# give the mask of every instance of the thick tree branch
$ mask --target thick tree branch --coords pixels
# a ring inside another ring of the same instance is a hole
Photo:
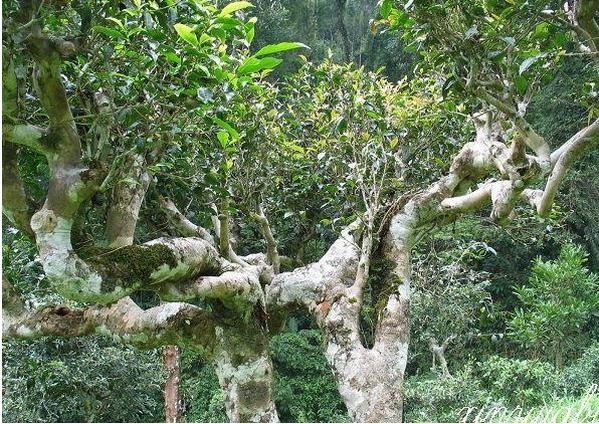
[[[589,148],[599,143],[599,118],[594,123],[580,131],[564,144],[551,156],[554,163],[553,169],[548,179],[542,196],[538,199],[537,208],[537,212],[542,215],[547,213],[550,209],[561,182],[567,172],[578,158]]]
[[[234,309],[248,310],[246,306],[265,305],[264,294],[260,282],[260,277],[264,270],[259,266],[251,266],[243,267],[236,264],[230,264],[228,270],[217,276],[202,276],[191,282],[186,281],[178,283],[166,284],[160,291],[161,298],[167,300],[173,299],[182,300],[205,299],[217,299]]]
[[[111,190],[110,195],[106,221],[106,237],[110,247],[120,247],[132,244],[141,206],[150,183],[151,178],[147,169],[147,165],[145,157],[139,154],[135,154],[128,157],[125,161],[122,174],[120,179]]]
[[[215,320],[211,314],[194,305],[182,303],[167,303],[144,311],[127,297],[110,306],[92,306],[82,309],[72,309],[62,306],[46,308],[39,311],[29,311],[17,300],[9,284],[3,278],[3,297],[9,294],[10,300],[3,299],[3,336],[8,338],[27,339],[34,339],[46,336],[71,337],[83,336],[93,334],[106,335],[122,342],[144,348],[151,348],[171,344],[182,346],[202,347],[208,351],[213,349],[215,341]]]
[[[21,145],[26,146],[39,153],[44,155],[48,153],[48,148],[44,146],[43,141],[45,131],[38,127],[31,125],[11,125],[3,122],[3,139],[8,142]]]
[[[16,146],[7,143],[3,145],[2,154],[2,175],[3,183],[2,188],[3,212],[15,227],[35,240],[35,235],[30,225],[32,208],[27,199],[23,182],[19,173],[16,154],[17,150]]]

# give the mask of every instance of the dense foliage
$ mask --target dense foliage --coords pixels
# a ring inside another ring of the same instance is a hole
[[[243,2],[102,0],[41,8],[46,30],[69,34],[70,40],[89,38],[87,45],[64,62],[61,72],[82,140],[85,165],[106,161],[108,177],[98,192],[80,206],[87,211],[72,238],[78,253],[101,258],[107,251],[89,249],[94,240],[104,250],[112,237],[102,231],[111,198],[122,188],[140,185],[128,174],[135,154],[147,162],[147,193],[134,236],[136,243],[174,234],[159,200],[168,195],[189,220],[208,228],[219,222],[231,226],[231,244],[240,256],[271,248],[261,230],[261,216],[266,216],[276,238],[283,272],[320,259],[345,225],[360,219],[373,240],[369,253],[376,257],[389,224],[387,215],[402,195],[415,193],[447,173],[459,148],[473,138],[475,128],[469,116],[480,108],[482,98],[516,120],[525,116],[554,149],[599,115],[597,66],[578,45],[572,32],[559,24],[564,18],[561,8],[542,1],[506,1],[286,0]],[[599,382],[599,172],[597,151],[591,151],[569,174],[551,212],[539,217],[521,204],[513,208],[510,225],[488,219],[490,205],[442,228],[431,226],[417,242],[412,257],[411,335],[405,380],[405,421],[459,421],[466,415],[482,421],[522,421],[522,412],[534,418],[558,417],[589,422],[598,421],[599,399],[593,390]],[[47,422],[74,421],[156,422],[164,420],[163,391],[165,375],[159,350],[138,350],[104,336],[88,338],[3,341],[3,421]],[[303,311],[293,311],[281,328],[270,328],[269,350],[274,368],[274,399],[281,422],[350,422],[350,418],[323,350],[326,342],[317,322]],[[42,311],[53,304],[76,309],[84,304],[59,296],[44,273],[35,244],[12,218],[3,220],[3,272],[31,309]],[[29,79],[35,66],[23,52],[22,27],[16,24],[17,0],[3,3],[3,16],[10,23],[3,31],[3,92],[4,120],[24,119],[39,126],[47,119]],[[183,348],[181,363],[182,421],[193,422],[226,422],[225,398],[213,366],[200,350]],[[359,324],[364,345],[373,346],[375,329],[388,295],[388,263],[374,259],[370,264]],[[15,154],[31,203],[41,205],[48,185],[48,164],[22,147]],[[161,304],[154,293],[131,290],[133,300],[144,309]],[[219,301],[199,300],[194,302],[217,315],[225,309]],[[438,364],[433,348],[442,345],[447,369]],[[504,137],[511,141],[518,137],[510,130]],[[537,412],[549,403],[556,409]]]

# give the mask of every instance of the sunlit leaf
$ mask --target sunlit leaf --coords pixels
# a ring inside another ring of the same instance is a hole
[[[262,48],[255,53],[253,57],[259,57],[272,54],[290,50],[300,48],[304,48],[309,49],[308,45],[298,42],[280,42],[282,43],[268,45]]]
[[[255,57],[250,57],[240,65],[236,72],[241,75],[254,73],[266,69],[272,69],[279,65],[284,60],[272,57],[267,57],[259,59]]]
[[[227,16],[239,10],[251,7],[254,7],[253,4],[247,1],[236,1],[238,2],[233,2],[224,7],[221,11],[218,16]]]
[[[176,30],[180,37],[190,44],[194,46],[198,46],[198,41],[197,37],[194,33],[192,28],[184,24],[178,23],[174,25],[175,30]]]

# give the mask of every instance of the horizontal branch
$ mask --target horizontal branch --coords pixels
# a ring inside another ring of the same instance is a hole
[[[144,348],[150,348],[169,344],[199,346],[210,351],[215,341],[215,319],[210,313],[196,306],[184,303],[166,303],[159,306],[144,310],[129,298],[123,298],[118,302],[109,306],[96,305],[85,308],[72,309],[65,306],[48,307],[40,310],[28,310],[8,280],[3,276],[2,283],[3,337],[18,339],[34,339],[47,336],[74,337],[96,334],[109,336],[119,341]]]
[[[142,348],[151,348],[167,345],[192,346],[196,348],[200,346],[207,350],[212,349],[215,339],[215,319],[210,313],[194,305],[183,303],[167,303],[145,310],[136,305],[130,298],[125,298],[110,306],[93,306],[82,309],[71,309],[63,306],[48,308],[38,311],[26,311],[19,315],[4,314],[3,325],[3,337],[18,339],[35,339],[46,336],[75,337],[95,334],[108,336],[118,341]]]
[[[48,153],[48,149],[43,145],[42,140],[45,133],[45,130],[36,126],[27,124],[19,125],[13,125],[4,123],[2,129],[3,139],[8,142],[21,145],[28,147],[37,152],[44,155]]]

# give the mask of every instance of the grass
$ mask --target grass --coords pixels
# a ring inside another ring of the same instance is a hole
[[[597,392],[597,385],[593,385],[586,394],[578,398],[563,398],[548,402],[541,406],[525,410],[519,407],[509,410],[505,407],[501,406],[490,406],[485,408],[481,408],[478,412],[470,410],[470,414],[463,416],[462,422],[481,422],[504,423],[566,423],[570,422],[585,423],[594,423],[599,422],[599,395]]]

